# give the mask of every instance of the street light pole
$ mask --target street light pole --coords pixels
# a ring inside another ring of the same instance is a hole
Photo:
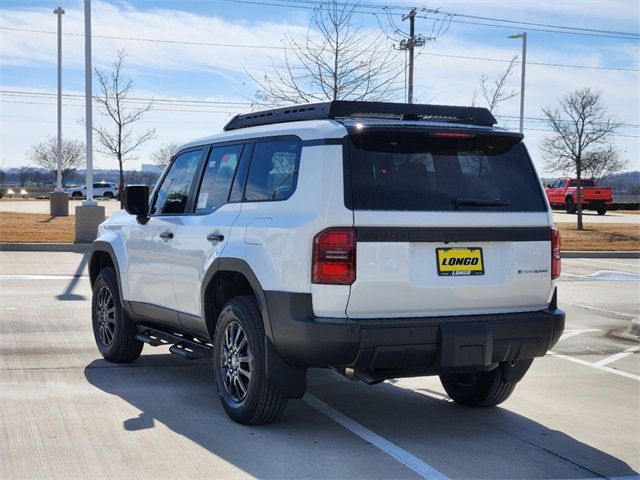
[[[521,73],[521,79],[520,102],[520,122],[519,129],[520,133],[523,133],[524,113],[525,86],[526,64],[527,38],[527,32],[522,32],[522,33],[510,35],[506,38],[513,39],[522,39],[522,53],[521,66],[522,64]]]
[[[86,110],[85,114],[86,118],[85,124],[86,130],[86,199],[82,204],[86,206],[96,206],[97,202],[93,198],[93,173],[92,150],[92,71],[91,48],[91,0],[84,0],[85,38],[85,102]]]
[[[57,40],[58,51],[57,80],[58,84],[57,99],[57,183],[56,192],[62,192],[62,146],[62,65],[62,16],[66,11],[60,7],[59,7],[52,11],[57,15],[57,31],[58,35]]]

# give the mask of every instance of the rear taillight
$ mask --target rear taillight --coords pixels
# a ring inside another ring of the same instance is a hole
[[[356,239],[354,228],[331,228],[318,233],[314,239],[312,273],[312,282],[318,284],[326,284],[349,285],[355,281]]]
[[[556,279],[560,277],[561,273],[561,259],[560,252],[561,242],[560,233],[558,229],[552,228],[551,233],[551,275],[552,279]]]

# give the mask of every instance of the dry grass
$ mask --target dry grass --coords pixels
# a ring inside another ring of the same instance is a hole
[[[597,251],[610,250],[640,250],[640,225],[636,224],[608,224],[606,223],[585,225],[583,231],[578,231],[575,223],[557,223],[556,226],[561,232],[561,236],[562,250],[586,251],[591,250]]]
[[[11,212],[0,212],[0,242],[5,243],[73,243],[75,239],[75,216],[63,217],[52,217],[47,214],[19,213]]]
[[[0,212],[0,242],[11,243],[73,243],[75,236],[75,216],[53,218],[47,214]],[[630,224],[588,224],[582,232],[578,231],[573,223],[560,223],[555,225],[561,230],[563,250],[640,250],[640,225]]]

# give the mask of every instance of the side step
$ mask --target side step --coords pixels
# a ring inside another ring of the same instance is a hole
[[[171,345],[169,351],[186,359],[191,360],[205,358],[209,358],[213,356],[213,347],[194,337],[189,337],[179,333],[164,331],[154,327],[149,327],[145,325],[138,325],[139,332],[136,339],[152,346]]]

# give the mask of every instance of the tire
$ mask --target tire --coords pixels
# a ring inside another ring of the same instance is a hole
[[[571,214],[575,214],[577,211],[577,207],[572,197],[568,197],[566,200],[565,209],[566,207],[566,213]]]
[[[500,366],[492,371],[457,375],[441,375],[440,378],[442,384],[449,397],[457,403],[471,407],[493,407],[505,401],[511,394],[516,386],[517,382],[508,383],[503,380],[502,375],[502,369]]]
[[[113,199],[114,197],[113,193],[109,191],[108,191],[104,193],[104,198],[107,199]]]
[[[83,198],[83,194],[81,193],[82,192],[76,191],[72,193],[72,198],[79,199]]]
[[[258,307],[254,298],[250,296],[240,296],[232,299],[226,304],[220,313],[214,337],[214,371],[220,400],[224,409],[229,417],[236,422],[247,425],[254,425],[271,423],[279,417],[286,407],[287,401],[270,383],[266,375],[265,360],[265,333]],[[248,372],[249,376],[241,371]]]
[[[137,329],[124,310],[120,299],[117,278],[114,268],[108,267],[100,271],[93,286],[92,305],[92,322],[95,341],[100,352],[105,360],[116,363],[126,363],[134,361],[140,356],[144,343],[136,339]]]
[[[597,214],[601,216],[605,215],[607,211],[607,208],[605,207],[598,207],[597,210]]]

